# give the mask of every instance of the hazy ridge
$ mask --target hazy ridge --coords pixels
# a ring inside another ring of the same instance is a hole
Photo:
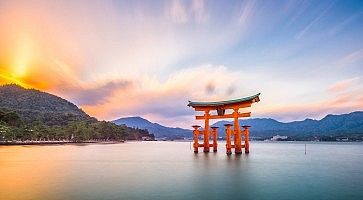
[[[240,125],[251,125],[251,136],[272,136],[277,134],[290,136],[293,135],[320,135],[343,134],[363,134],[363,111],[358,111],[347,114],[335,115],[328,115],[320,120],[306,119],[302,121],[297,121],[285,123],[269,118],[255,118],[240,120]],[[126,117],[113,121],[117,124],[124,124],[130,127],[135,127],[145,129],[147,129],[157,137],[187,137],[187,138],[192,136],[192,131],[187,129],[169,127],[154,123],[140,117]],[[224,124],[232,122],[230,121],[219,121],[211,126],[218,126],[220,130],[224,130]]]

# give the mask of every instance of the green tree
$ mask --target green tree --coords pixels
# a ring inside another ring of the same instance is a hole
[[[9,139],[10,131],[11,133],[10,127],[8,127],[6,123],[2,121],[0,121],[0,141],[8,141]]]
[[[86,141],[92,139],[91,137],[93,129],[92,128],[88,122],[80,121],[76,122],[73,122],[67,127],[67,131],[73,135],[72,141],[79,142]]]
[[[0,121],[4,122],[10,126],[17,126],[21,125],[21,120],[19,116],[16,112],[12,111],[0,111]]]

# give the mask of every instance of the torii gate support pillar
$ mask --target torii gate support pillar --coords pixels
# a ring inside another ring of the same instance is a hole
[[[248,154],[249,152],[249,127],[251,126],[242,126],[244,129],[245,146],[245,153]]]
[[[218,131],[218,127],[210,127],[212,128],[213,140],[213,152],[217,152],[217,148],[218,144],[217,145]]]
[[[231,138],[231,126],[233,125],[229,124],[225,124],[224,126],[226,127],[226,153],[227,155],[231,155],[232,154],[232,150],[230,149],[232,149]]]
[[[201,127],[197,125],[193,125],[195,126],[191,126],[194,128],[193,133],[194,139],[193,137],[194,141],[193,145],[194,149],[194,153],[198,153],[198,149],[199,145],[198,140],[199,134],[199,130],[197,130]]]
[[[209,110],[206,110],[204,115],[205,119],[204,135],[204,148],[203,152],[208,152],[210,151],[209,136],[209,119],[210,113],[209,115]]]

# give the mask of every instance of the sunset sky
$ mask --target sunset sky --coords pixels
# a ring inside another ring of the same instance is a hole
[[[224,100],[248,96],[261,92],[261,101],[250,108],[253,117],[271,117],[283,121],[301,120],[307,118],[319,119],[329,113],[340,114],[363,109],[363,1],[205,1],[201,0],[189,1],[61,1],[10,1],[0,0],[0,84],[16,83],[28,88],[34,88],[46,91],[70,100],[91,115],[101,120],[112,120],[120,117],[133,116],[141,116],[155,122],[170,126],[189,127],[194,123],[194,110],[186,106],[189,100],[201,101]]]

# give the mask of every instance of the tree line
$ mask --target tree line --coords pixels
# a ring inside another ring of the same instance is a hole
[[[116,141],[128,139],[134,139],[138,140],[145,136],[149,136],[148,130],[137,129],[131,128],[124,125],[117,125],[113,123],[105,121],[72,121],[65,125],[46,125],[46,123],[37,120],[30,122],[23,122],[19,115],[13,111],[0,110],[0,141],[65,141],[78,142],[94,140],[95,141]]]

